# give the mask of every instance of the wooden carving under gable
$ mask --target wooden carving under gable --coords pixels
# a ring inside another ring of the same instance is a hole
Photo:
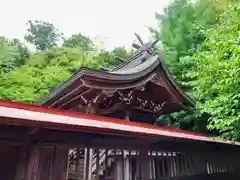
[[[111,114],[122,112],[124,113],[126,109],[130,110],[133,109],[138,111],[136,112],[147,113],[153,115],[160,115],[185,109],[193,106],[191,99],[186,95],[175,85],[165,67],[163,62],[159,57],[154,55],[154,46],[156,45],[157,41],[150,43],[144,43],[136,33],[136,36],[140,43],[140,45],[136,44],[132,45],[138,49],[133,56],[123,62],[113,69],[108,71],[94,70],[87,68],[80,68],[66,83],[59,87],[60,90],[55,91],[51,97],[42,104],[42,105],[50,107],[76,111],[90,114],[105,115],[103,116],[116,117]],[[137,118],[144,115],[139,115]]]

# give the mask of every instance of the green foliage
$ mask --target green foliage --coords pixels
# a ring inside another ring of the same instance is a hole
[[[31,52],[30,51],[25,44],[24,44],[19,40],[15,38],[16,39],[12,39],[11,44],[16,47],[18,52],[19,52],[20,56],[19,66],[20,66],[25,63],[25,61],[29,59],[30,57]]]
[[[154,29],[150,29],[156,39],[160,39],[162,46],[158,50],[159,53],[163,53],[167,65],[172,73],[174,78],[177,82],[190,96],[194,98],[193,89],[197,76],[196,66],[197,68],[197,62],[190,58],[197,50],[200,45],[204,42],[206,37],[205,32],[208,29],[218,22],[218,16],[221,12],[212,1],[205,0],[193,2],[186,0],[174,0],[166,10],[163,15],[156,14],[156,19],[158,23],[158,27]],[[206,128],[208,117],[195,110],[190,110],[187,112],[176,113],[172,115],[159,117],[158,123],[168,122],[172,126],[177,127],[188,130],[204,132],[207,132]],[[203,122],[201,126],[199,126],[199,122]]]
[[[61,38],[62,34],[55,28],[53,24],[47,22],[35,20],[36,21],[28,21],[27,24],[28,25],[27,32],[24,38],[25,38],[26,41],[34,45],[35,45],[37,50],[43,50],[48,49],[52,47],[57,45],[57,41],[58,43]]]
[[[128,51],[123,47],[115,47],[111,53],[112,53],[112,56],[115,56],[121,58],[121,59],[125,59],[129,58],[129,56],[133,55],[133,53]]]
[[[240,16],[240,3],[238,3],[230,7],[227,11],[223,13],[218,24],[206,32],[207,38],[204,44],[199,50],[191,59],[197,61],[197,70],[198,74],[197,83],[199,85],[194,88],[198,99],[198,107],[202,112],[206,112],[211,115],[208,127],[211,129],[218,129],[224,136],[236,139],[240,139],[240,55],[240,24],[239,20]]]
[[[240,63],[239,59],[240,49],[239,47],[240,25],[238,21],[240,13],[240,9],[239,2],[234,0],[201,0],[195,2],[184,0],[175,0],[166,10],[163,15],[157,15],[157,20],[160,26],[156,29],[150,29],[155,37],[162,41],[162,46],[158,51],[164,53],[166,62],[173,74],[175,79],[196,101],[196,109],[191,110],[160,117],[157,123],[183,129],[201,132],[211,132],[222,135],[229,138],[240,139],[240,108],[240,69],[239,71]]]
[[[108,51],[104,51],[100,54],[105,54],[107,53],[109,57],[109,59],[108,57],[111,66],[113,67],[119,64],[123,61],[127,59],[133,55],[133,52],[132,51],[128,51],[123,47],[115,47],[112,51],[106,52]]]
[[[131,51],[126,50],[124,47],[117,47],[110,51],[102,50],[97,53],[95,53],[94,60],[100,64],[101,66],[109,68],[112,68],[116,66],[120,63],[128,58],[133,55],[133,52]]]
[[[79,47],[83,49],[85,51],[92,51],[94,48],[94,44],[90,38],[82,35],[83,34],[80,33],[72,35],[69,39],[64,40],[63,46],[67,47],[71,47],[74,48]]]
[[[156,14],[156,19],[159,25],[156,29],[151,29],[155,38],[159,39],[161,40],[164,54],[166,61],[166,63],[170,69],[178,83],[183,86],[187,86],[186,81],[188,75],[189,71],[191,72],[195,65],[195,63],[186,59],[182,59],[184,56],[193,54],[197,48],[205,39],[205,29],[210,27],[217,22],[218,12],[215,7],[206,0],[193,3],[191,3],[187,0],[176,0],[166,9],[163,15]]]
[[[84,50],[79,47],[77,48],[63,47],[59,48],[57,47],[45,51],[39,52],[32,56],[25,64],[25,65],[0,77],[0,99],[4,99],[18,101],[22,101],[28,103],[34,103],[40,100],[44,96],[50,93],[51,89],[66,80],[75,72],[81,67],[87,67],[95,69],[98,69],[102,67],[107,67],[116,66],[118,62],[113,61],[113,54],[115,53],[105,51],[95,54],[86,54]]]
[[[30,54],[29,50],[18,40],[14,39],[12,41],[4,37],[0,37],[0,71],[3,72],[9,72],[15,68],[20,66],[29,58]]]

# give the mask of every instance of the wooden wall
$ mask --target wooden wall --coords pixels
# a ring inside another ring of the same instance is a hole
[[[239,159],[237,154],[206,153],[172,152],[150,150],[144,149],[140,150],[118,149],[91,149],[92,152],[92,160],[88,159],[83,165],[77,164],[78,161],[76,156],[69,161],[69,168],[72,170],[68,179],[75,180],[82,178],[85,180],[148,180],[187,180],[214,179],[218,179],[224,177],[227,179],[228,174],[233,174],[239,171]],[[88,148],[84,148],[82,149],[78,149],[78,152],[84,152],[79,157],[82,161],[86,160],[86,156],[91,156],[85,153],[91,150]],[[75,151],[71,151],[73,157]],[[84,176],[85,172],[89,175]],[[81,171],[83,168],[85,171]]]
[[[19,149],[18,147],[14,147],[9,145],[1,145],[0,150],[0,179],[3,180],[12,180],[16,171],[17,164],[19,156]]]
[[[21,158],[19,161],[16,173],[15,174],[15,180],[66,180],[67,176],[68,153],[68,148],[63,147],[49,146],[40,146],[36,147],[32,147],[28,149],[28,152],[25,151],[24,154],[21,154]]]

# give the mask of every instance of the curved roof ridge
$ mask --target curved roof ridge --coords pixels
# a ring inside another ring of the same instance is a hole
[[[169,113],[189,108],[194,106],[194,101],[186,94],[181,90],[179,86],[175,83],[162,58],[153,54],[152,44],[148,43],[139,48],[136,54],[131,57],[127,60],[111,70],[107,71],[100,70],[96,70],[89,68],[85,67],[81,67],[67,80],[55,89],[49,96],[44,98],[40,105],[51,106],[50,104],[59,104],[59,102],[64,104],[65,100],[68,102],[71,102],[71,100],[83,96],[78,93],[93,93],[94,95],[88,98],[87,102],[92,100],[97,95],[99,90],[108,90],[113,89],[121,91],[122,90],[130,90],[136,87],[149,84],[151,87],[151,82],[157,85],[157,91],[148,90],[149,97],[152,96],[157,98],[159,102],[164,101],[170,103],[168,108]],[[154,95],[150,95],[151,91],[155,93]],[[79,88],[83,89],[80,92]],[[178,110],[174,109],[175,106]]]

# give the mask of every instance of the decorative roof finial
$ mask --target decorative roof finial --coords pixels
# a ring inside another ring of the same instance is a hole
[[[140,36],[136,33],[133,34],[137,37],[137,38],[140,44],[141,45],[134,43],[132,43],[132,45],[136,50],[137,48],[137,52],[141,52],[146,51],[150,54],[153,54],[155,45],[157,44],[159,40],[156,40],[152,42],[146,43],[144,43]]]
[[[144,46],[144,43],[140,36],[136,33],[134,33],[141,45]]]

